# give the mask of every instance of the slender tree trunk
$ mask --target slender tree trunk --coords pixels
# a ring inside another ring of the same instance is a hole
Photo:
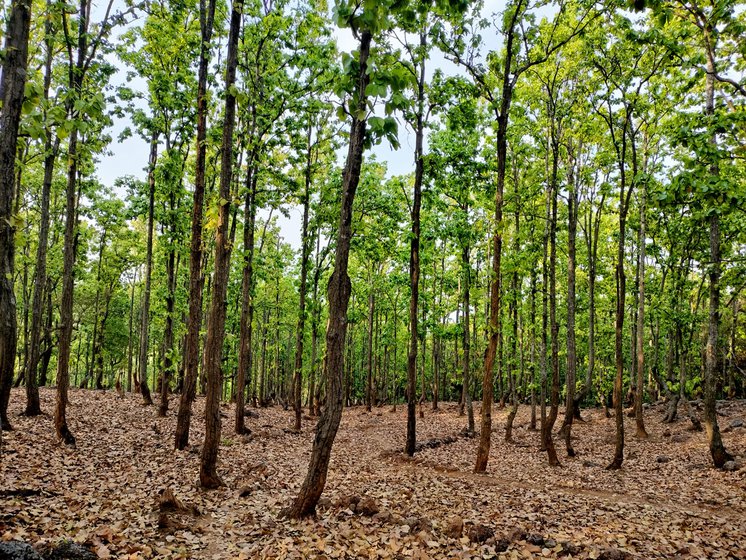
[[[359,181],[366,130],[366,120],[357,118],[357,109],[366,107],[366,89],[370,81],[368,70],[368,61],[372,36],[370,31],[362,30],[360,34],[360,46],[358,52],[359,70],[357,92],[357,107],[352,108],[352,119],[349,140],[349,148],[343,176],[340,215],[337,238],[334,271],[328,285],[329,319],[327,330],[327,353],[325,367],[327,390],[326,405],[318,424],[307,475],[297,497],[287,513],[291,517],[298,518],[313,514],[326,482],[328,467],[333,443],[341,420],[342,410],[342,379],[345,336],[347,323],[347,311],[351,289],[351,283],[347,272],[351,234],[352,210],[355,193]]]
[[[144,288],[141,314],[139,359],[139,373],[140,389],[145,406],[153,404],[148,383],[148,358],[149,336],[150,302],[154,224],[155,173],[158,151],[158,133],[153,131],[151,139],[148,180],[149,188],[149,201],[146,254],[144,278]]]
[[[246,183],[247,191],[244,209],[243,253],[242,289],[241,304],[239,357],[238,364],[235,418],[235,424],[234,429],[237,434],[242,434],[248,431],[244,421],[245,388],[247,379],[253,366],[253,343],[254,286],[254,268],[253,264],[255,237],[256,205],[256,190],[257,180],[253,165],[253,157],[250,157],[247,169]]]
[[[649,437],[645,428],[643,415],[644,383],[643,379],[645,366],[644,343],[645,274],[646,218],[646,187],[644,183],[640,186],[640,219],[638,249],[638,297],[636,354],[637,362],[636,391],[634,404],[636,427],[636,437],[645,439]]]
[[[416,369],[419,337],[418,316],[420,264],[420,228],[421,194],[424,170],[424,141],[424,105],[425,61],[423,56],[418,65],[417,102],[415,156],[415,177],[413,189],[413,200],[411,216],[410,261],[409,343],[407,359],[407,424],[406,453],[410,456],[414,455],[416,444],[416,417],[415,413]],[[426,48],[427,34],[423,31],[420,35],[420,45],[423,50]]]
[[[548,461],[551,466],[560,466],[552,436],[552,431],[558,414],[559,396],[559,329],[556,310],[557,306],[556,281],[556,261],[557,196],[556,171],[558,160],[558,155],[556,150],[553,157],[552,187],[550,185],[550,195],[551,213],[549,223],[549,323],[550,333],[552,381],[550,395],[550,410],[544,431],[545,445],[548,456]]]
[[[505,442],[513,442],[512,433],[513,423],[518,411],[518,404],[517,383],[515,372],[517,369],[518,351],[517,347],[518,339],[518,301],[520,297],[520,288],[518,270],[518,265],[514,266],[511,281],[511,288],[512,296],[509,303],[509,308],[508,312],[512,319],[512,324],[511,356],[505,365],[510,385],[510,390],[511,406],[506,423]],[[516,193],[515,228],[513,251],[516,259],[520,251],[520,209],[518,205],[518,193]],[[518,180],[517,173],[516,171],[515,184],[517,190]],[[501,363],[503,363],[502,356]]]
[[[137,269],[135,269],[132,280],[129,315],[129,329],[127,358],[128,362],[127,381],[127,391],[130,392],[133,388],[133,369],[134,347],[134,338],[135,338],[133,326],[134,318],[134,313],[135,287],[137,279]]]
[[[536,393],[535,389],[536,377],[536,363],[537,359],[536,352],[536,294],[537,290],[536,283],[536,270],[533,266],[531,270],[530,291],[530,323],[531,327],[530,336],[530,367],[529,365],[531,387],[530,391],[531,407],[530,430],[535,431],[537,422],[536,409]],[[534,228],[531,228],[533,238]]]
[[[366,411],[370,413],[372,409],[373,393],[373,340],[374,322],[375,298],[372,278],[369,273],[368,281],[370,292],[368,296],[368,315],[367,342],[366,346],[367,350],[366,361],[366,386],[365,395]]]
[[[704,412],[705,430],[708,438],[709,448],[715,467],[722,468],[724,464],[732,459],[731,455],[725,450],[719,428],[716,409],[716,398],[718,363],[717,343],[720,317],[721,239],[719,213],[713,210],[709,217],[709,235],[710,259],[708,275],[709,279],[709,298],[708,331],[706,350],[704,389]],[[708,52],[705,97],[705,115],[714,116],[715,64],[711,48]],[[710,166],[710,174],[716,179],[719,175],[719,168],[716,162]],[[710,139],[711,148],[715,148],[718,142],[714,132]],[[711,31],[708,26],[705,30],[706,39],[709,43]]]
[[[183,450],[188,444],[192,404],[195,398],[199,364],[200,327],[202,322],[202,290],[204,283],[202,272],[202,228],[205,187],[205,171],[207,140],[207,84],[216,0],[199,0],[201,38],[198,74],[197,109],[197,150],[196,154],[190,249],[189,304],[184,366],[184,386],[180,399],[175,436],[175,448]]]
[[[17,343],[16,301],[13,285],[15,246],[14,236],[15,232],[12,203],[14,199],[15,163],[17,140],[26,79],[27,58],[31,15],[31,0],[14,0],[6,14],[8,18],[2,72],[0,79],[0,97],[2,104],[0,111],[0,430],[12,430],[8,415],[8,406],[13,375]]]
[[[64,238],[62,291],[60,309],[60,330],[58,346],[57,390],[55,414],[55,426],[57,437],[68,445],[75,445],[75,439],[68,427],[66,419],[66,410],[68,401],[70,352],[72,343],[73,315],[74,268],[77,246],[76,230],[77,226],[78,180],[78,127],[73,127],[68,140],[68,158]],[[76,98],[80,96],[84,74],[84,62],[88,47],[88,23],[89,5],[88,0],[81,0],[78,23],[77,59],[74,66],[71,59],[68,69],[68,82],[70,91]],[[72,97],[67,103],[68,118],[80,118]],[[67,45],[71,51],[73,45]]]
[[[39,231],[36,259],[36,274],[32,307],[32,316],[30,338],[30,354],[27,366],[26,378],[27,403],[25,412],[26,416],[34,416],[41,413],[38,388],[38,368],[41,352],[41,338],[43,326],[43,310],[46,297],[45,290],[48,284],[47,277],[47,256],[50,221],[50,206],[51,188],[57,154],[59,150],[60,139],[53,134],[51,127],[47,127],[44,148],[44,176],[42,186]],[[46,53],[44,83],[44,98],[48,99],[52,80],[53,46],[53,38],[51,17],[48,13],[45,23],[45,41]]]
[[[225,91],[225,108],[221,149],[221,162],[218,223],[215,246],[215,258],[212,295],[205,346],[205,364],[207,381],[205,407],[205,438],[201,454],[200,475],[200,483],[203,488],[211,489],[224,485],[217,472],[217,462],[221,431],[220,402],[222,379],[222,359],[226,314],[226,299],[231,252],[231,245],[228,235],[228,225],[230,210],[233,158],[233,133],[235,125],[236,99],[234,84],[236,76],[239,36],[243,7],[243,0],[233,0],[226,66]]]
[[[297,432],[301,429],[302,406],[301,399],[303,358],[306,310],[306,298],[309,257],[311,249],[308,230],[312,176],[312,126],[309,122],[307,137],[307,146],[305,178],[305,190],[303,199],[304,211],[303,215],[302,232],[301,273],[299,295],[299,313],[296,334],[296,341],[293,384],[294,392],[295,423],[294,427]]]
[[[571,433],[572,423],[575,416],[575,391],[577,362],[576,349],[575,317],[576,303],[576,243],[577,221],[577,209],[578,199],[574,175],[572,172],[569,179],[568,208],[568,273],[567,286],[568,290],[567,303],[567,369],[566,382],[567,388],[565,416],[562,429],[565,440],[566,450],[569,457],[575,457],[575,452],[571,443]]]

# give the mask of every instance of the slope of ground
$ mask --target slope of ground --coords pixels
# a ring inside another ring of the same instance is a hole
[[[685,418],[671,425],[661,424],[662,408],[646,410],[648,441],[635,440],[630,421],[624,469],[614,472],[603,469],[613,455],[613,422],[597,410],[584,411],[585,422],[574,426],[576,458],[561,457],[562,467],[550,468],[537,446],[538,434],[528,430],[528,407],[522,407],[517,418],[513,445],[502,442],[506,411],[497,409],[488,474],[472,474],[477,440],[456,436],[466,423],[451,403],[435,414],[427,407],[424,420],[418,418],[418,440],[448,440],[443,444],[423,449],[412,460],[403,456],[406,411],[380,407],[369,414],[361,408],[346,409],[335,446],[326,490],[317,518],[293,522],[278,515],[299,489],[309,458],[315,420],[305,418],[302,434],[287,433],[294,413],[277,408],[258,409],[258,418],[248,418],[252,436],[232,435],[233,407],[226,405],[219,467],[227,488],[206,492],[197,488],[203,400],[198,398],[190,437],[194,445],[183,452],[173,451],[174,405],[166,418],[157,418],[155,407],[143,407],[138,394],[119,397],[113,392],[72,390],[68,419],[79,444],[72,450],[55,441],[51,416],[21,418],[23,392],[15,389],[10,400],[15,432],[4,432],[0,462],[0,540],[24,540],[40,548],[68,539],[87,545],[102,558],[518,558],[547,557],[604,558],[746,558],[746,469],[726,473],[710,468],[704,434],[689,431]],[[722,403],[720,421],[724,428],[746,418],[746,403]],[[746,451],[746,428],[738,427],[724,433],[725,446],[735,454]],[[168,488],[182,504],[183,511],[162,514],[161,495]],[[54,390],[41,389],[43,411],[53,412]]]

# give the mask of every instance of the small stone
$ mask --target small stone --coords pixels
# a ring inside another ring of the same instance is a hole
[[[546,547],[551,549],[555,547],[557,544],[556,540],[552,539],[553,538],[549,538],[545,540],[544,545]]]
[[[745,423],[743,419],[739,418],[736,418],[729,423],[729,426],[731,429],[740,428],[744,427]]]
[[[32,546],[27,543],[16,541],[10,541],[8,542],[0,542],[0,557],[4,560],[43,560],[41,556]]]
[[[739,465],[734,461],[727,461],[723,466],[723,470],[732,472],[737,470],[739,469]]]
[[[510,546],[511,542],[508,538],[503,537],[496,540],[494,544],[495,550],[496,552],[501,553],[507,551]]]
[[[669,462],[671,460],[669,457],[665,456],[659,456],[656,458],[656,462],[661,464]]]
[[[628,560],[632,557],[628,552],[616,549],[611,548],[607,548],[602,550],[596,560]]]
[[[458,516],[453,516],[449,521],[444,532],[448,537],[456,539],[460,538],[462,536],[464,523],[462,518]]]
[[[568,555],[575,557],[579,555],[582,551],[582,547],[571,543],[565,542],[560,543],[562,549],[562,553]]]
[[[99,555],[79,544],[67,541],[66,541],[50,550],[44,557],[48,560],[98,560]]]
[[[386,511],[379,511],[379,512],[373,515],[373,519],[378,522],[382,524],[387,523],[392,520],[392,515],[390,512]]]
[[[543,536],[535,534],[530,534],[526,539],[526,541],[530,544],[537,546],[543,546],[545,541]]]
[[[477,524],[470,527],[467,531],[467,535],[472,542],[480,543],[484,543],[489,539],[494,536],[494,529],[486,525],[481,524]]]
[[[376,514],[380,511],[379,505],[374,498],[369,496],[365,496],[358,502],[357,507],[357,512],[365,516],[371,517]]]

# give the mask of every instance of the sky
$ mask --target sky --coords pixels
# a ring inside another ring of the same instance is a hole
[[[148,142],[135,134],[120,142],[118,138],[121,132],[132,123],[128,116],[114,117],[113,125],[109,131],[113,139],[107,154],[101,157],[97,170],[98,177],[106,186],[113,186],[117,178],[126,175],[131,175],[145,179],[149,152]],[[414,167],[414,134],[400,121],[399,139],[400,145],[399,150],[393,150],[386,141],[370,150],[378,161],[386,163],[390,176],[411,173]],[[288,207],[289,217],[276,213],[282,236],[295,250],[300,248],[300,232],[302,221],[302,207]],[[438,51],[434,50],[426,68],[428,78],[439,68],[446,75],[463,74],[462,70],[448,60]],[[340,52],[349,52],[357,48],[357,44],[349,29],[337,28],[334,32]],[[501,9],[504,4],[495,0],[487,0],[482,13],[484,17],[490,17]],[[121,68],[112,81],[113,85],[117,86],[127,81],[125,67],[117,61]],[[483,39],[488,49],[498,46],[498,36],[489,36],[490,29],[486,29]],[[146,86],[145,80],[137,79],[127,84],[130,88],[144,90]],[[341,148],[339,154],[341,166],[346,152],[346,148]],[[259,212],[259,219],[266,219],[268,212]]]

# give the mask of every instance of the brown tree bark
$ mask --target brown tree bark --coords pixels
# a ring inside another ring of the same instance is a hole
[[[153,130],[151,138],[148,177],[149,199],[147,230],[146,258],[145,263],[143,300],[142,301],[140,331],[139,366],[139,377],[140,391],[145,405],[153,405],[148,383],[148,357],[149,337],[150,303],[154,222],[155,176],[155,170],[158,154],[158,133]]]
[[[370,292],[368,295],[368,316],[366,354],[366,386],[365,397],[366,411],[371,413],[373,401],[373,378],[374,360],[373,345],[374,325],[375,297],[372,277],[369,272],[368,279],[368,283]]]
[[[705,430],[708,438],[709,448],[715,467],[722,468],[724,464],[732,459],[731,455],[725,450],[719,428],[716,409],[716,381],[718,365],[717,343],[720,317],[721,240],[719,214],[713,208],[709,217],[709,232],[710,260],[708,273],[709,287],[708,333],[705,356],[704,399],[704,414]],[[708,23],[701,27],[707,47],[707,68],[705,88],[705,114],[713,117],[715,107],[714,102],[716,65],[714,57],[713,38],[713,30]],[[710,166],[710,174],[716,178],[720,172],[718,164],[714,161]],[[710,142],[713,149],[717,144],[717,138],[713,131]]]
[[[644,347],[645,273],[646,241],[646,187],[643,183],[640,187],[640,220],[638,246],[638,296],[636,350],[637,365],[636,378],[636,389],[634,405],[636,428],[636,437],[647,440],[648,434],[645,428],[643,415],[644,383],[645,353]]]
[[[30,352],[26,372],[26,384],[27,400],[25,416],[34,416],[41,413],[38,386],[38,369],[41,353],[41,340],[43,325],[43,311],[46,297],[47,281],[47,253],[49,241],[51,187],[53,178],[54,168],[61,140],[47,126],[44,147],[44,175],[42,184],[39,231],[36,259],[36,275],[34,285],[30,339]],[[45,23],[45,47],[46,51],[44,81],[44,98],[48,99],[52,80],[53,38],[51,17],[48,13]]]
[[[289,517],[298,518],[313,514],[325,486],[332,447],[341,420],[342,408],[342,377],[344,369],[344,347],[347,322],[347,311],[351,289],[350,279],[347,272],[350,246],[353,201],[359,180],[366,130],[366,118],[358,119],[357,111],[366,109],[366,89],[370,81],[368,65],[372,35],[370,31],[364,29],[359,32],[360,42],[358,53],[359,71],[356,90],[356,105],[352,109],[352,114],[348,153],[343,176],[340,216],[337,237],[334,271],[328,285],[329,318],[326,337],[327,351],[325,364],[326,390],[326,403],[317,427],[308,472],[299,493],[291,507],[285,512]]]
[[[407,424],[406,453],[410,456],[414,455],[416,444],[416,426],[415,403],[416,370],[419,336],[418,316],[419,296],[420,261],[420,228],[421,196],[424,168],[424,132],[425,62],[424,55],[417,65],[419,72],[417,83],[417,107],[415,129],[415,176],[413,190],[413,200],[411,212],[410,260],[409,265],[410,281],[409,324],[409,345],[407,359]],[[427,44],[427,36],[426,32],[420,32],[420,47],[424,51]]]
[[[220,175],[218,224],[215,243],[215,256],[212,294],[205,345],[206,394],[205,407],[205,438],[201,454],[200,473],[200,484],[203,488],[214,489],[224,484],[217,472],[217,462],[221,431],[220,404],[222,381],[222,356],[226,315],[226,299],[231,253],[231,245],[228,234],[232,179],[233,155],[233,133],[235,125],[236,102],[235,85],[238,56],[239,34],[243,8],[243,0],[234,0],[231,13],[225,83],[225,107],[221,148],[221,170]]]
[[[202,271],[202,228],[205,187],[205,174],[207,131],[207,84],[216,0],[199,0],[201,38],[198,74],[197,109],[197,141],[190,249],[189,308],[185,349],[184,370],[184,385],[180,399],[175,436],[175,448],[183,450],[188,444],[192,404],[195,398],[199,364],[199,334],[202,321],[202,290],[204,282]]]
[[[565,416],[561,432],[564,436],[567,454],[570,458],[576,455],[571,443],[571,433],[572,423],[575,417],[575,391],[577,362],[576,349],[575,317],[576,303],[576,243],[578,195],[575,182],[575,168],[572,164],[568,183],[568,270],[567,287],[568,291],[567,300],[567,365],[566,384],[567,388]]]
[[[306,300],[309,257],[311,249],[310,244],[311,240],[308,234],[308,230],[310,207],[310,199],[312,179],[312,125],[309,121],[307,136],[307,145],[304,194],[303,199],[303,205],[304,209],[301,236],[302,243],[301,260],[301,269],[299,295],[299,313],[296,334],[296,343],[294,367],[294,379],[293,379],[295,419],[294,429],[298,432],[301,428],[302,406],[301,400],[302,388],[302,376],[306,310]]]
[[[15,163],[17,140],[26,80],[27,59],[31,14],[31,0],[13,0],[8,15],[2,72],[0,79],[0,97],[2,104],[0,111],[0,429],[7,430],[12,429],[8,416],[8,405],[13,378],[17,341],[16,302],[13,284],[13,276],[15,252],[13,210],[15,183]]]
[[[248,432],[244,422],[245,390],[247,379],[253,366],[253,343],[254,287],[254,269],[253,264],[255,237],[256,203],[256,178],[253,168],[252,158],[249,158],[246,181],[247,192],[244,208],[243,255],[244,264],[242,274],[241,316],[239,324],[240,336],[236,396],[235,424],[234,429],[237,434],[242,434]]]

